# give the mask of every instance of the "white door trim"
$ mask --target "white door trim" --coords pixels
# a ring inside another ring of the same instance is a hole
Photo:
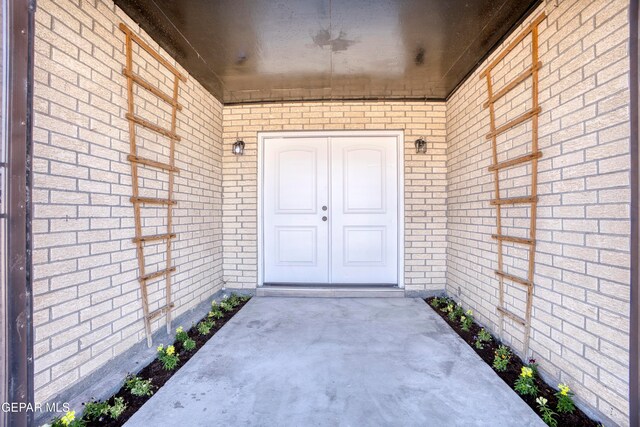
[[[371,137],[375,136],[396,137],[398,169],[398,187],[397,191],[398,199],[398,286],[404,289],[404,256],[405,252],[404,239],[405,217],[404,188],[404,131],[400,130],[391,131],[387,130],[373,131],[367,130],[365,131],[293,131],[271,132],[258,132],[257,146],[258,166],[257,189],[258,214],[257,219],[257,246],[258,252],[257,256],[258,278],[257,286],[262,286],[264,282],[264,226],[263,203],[264,168],[264,144],[268,139],[279,138],[330,137]]]

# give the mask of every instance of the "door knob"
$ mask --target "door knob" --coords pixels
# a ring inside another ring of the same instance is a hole
[[[322,219],[323,221],[327,221],[329,219],[325,216],[323,216]]]
[[[327,206],[322,206],[322,210],[325,211],[327,211],[328,207],[327,209]]]

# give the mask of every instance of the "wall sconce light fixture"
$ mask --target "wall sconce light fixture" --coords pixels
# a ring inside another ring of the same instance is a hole
[[[427,143],[422,137],[416,140],[415,141],[416,154],[425,154],[427,150]]]
[[[238,138],[234,144],[232,150],[233,154],[238,155],[243,155],[245,145],[244,141],[243,141]]]

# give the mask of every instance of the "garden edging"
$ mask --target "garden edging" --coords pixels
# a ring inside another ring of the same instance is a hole
[[[83,403],[95,399],[102,400],[110,398],[121,389],[124,378],[129,374],[136,374],[154,361],[157,357],[156,347],[158,343],[169,343],[174,342],[176,333],[174,328],[168,334],[165,327],[161,327],[152,334],[154,344],[150,349],[144,340],[140,341],[113,359],[108,363],[85,377],[80,381],[67,389],[62,393],[48,400],[50,402],[68,403],[70,409],[79,414],[83,411]],[[234,293],[248,295],[253,295],[252,290],[221,289],[205,299],[193,308],[183,313],[172,321],[173,325],[190,325],[198,322],[205,317],[211,308],[211,300],[220,300],[223,295]],[[59,412],[36,412],[34,419],[34,425],[41,425],[49,422],[53,418],[61,415]]]
[[[495,374],[501,378],[535,413],[551,426],[566,426],[570,427],[587,426],[599,426],[603,424],[593,420],[593,413],[583,411],[581,407],[575,406],[574,410],[569,413],[556,413],[558,400],[566,396],[560,396],[558,389],[565,385],[561,384],[556,387],[552,386],[545,376],[540,375],[536,361],[532,359],[527,363],[520,359],[519,355],[495,337],[489,333],[489,339],[481,341],[482,347],[476,347],[482,332],[488,330],[476,323],[471,310],[464,310],[461,305],[451,298],[444,295],[440,298],[432,297],[424,299],[430,309],[437,313],[443,320],[483,361],[491,367]],[[530,381],[534,384],[535,392],[531,395],[527,395],[517,389],[516,383],[524,377],[526,380],[525,370],[528,370]],[[541,415],[540,397],[544,399],[544,403],[552,410],[556,424],[547,422]],[[500,353],[497,351],[500,347],[508,349],[508,355],[501,369],[499,365],[496,365]],[[574,395],[570,391],[569,400],[574,403]],[[466,329],[462,324],[467,321]],[[531,367],[533,371],[533,377],[531,373]]]

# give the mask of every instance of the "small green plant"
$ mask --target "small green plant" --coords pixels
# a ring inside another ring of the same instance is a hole
[[[129,376],[125,381],[125,387],[132,395],[137,396],[149,396],[153,395],[153,388],[154,388],[150,379],[146,380],[136,376]]]
[[[470,331],[470,329],[474,322],[472,310],[467,310],[464,315],[461,315],[460,318],[461,329],[465,331]]]
[[[196,345],[195,341],[189,337],[189,335],[184,331],[182,327],[180,327],[176,329],[176,341],[182,343],[184,349],[188,351],[195,349]]]
[[[440,297],[440,301],[439,308],[440,306],[440,311],[447,313],[453,310],[455,306],[455,302],[450,298],[445,296],[441,296],[443,297]]]
[[[164,370],[174,370],[177,366],[179,362],[179,356],[175,352],[175,347],[172,345],[167,346],[165,349],[163,345],[159,345],[157,349],[157,358],[162,363]]]
[[[90,422],[103,421],[103,417],[108,416],[115,420],[123,413],[127,406],[122,397],[116,397],[112,405],[107,402],[109,401],[91,401],[84,404],[83,418]]]
[[[555,417],[556,413],[551,410],[548,405],[548,400],[541,396],[536,399],[537,406],[540,412],[543,420],[548,426],[553,427],[557,427],[558,423]]]
[[[485,342],[486,343],[487,343],[491,341],[491,335],[484,328],[479,331],[477,336],[475,338],[474,346],[478,349],[484,349]]]
[[[500,345],[496,351],[494,355],[493,368],[497,371],[502,372],[506,371],[508,365],[512,355],[510,349],[504,345]]]
[[[225,316],[220,306],[215,299],[212,302],[212,308],[210,312],[209,313],[208,317],[213,318],[219,319]]]
[[[202,335],[207,335],[209,334],[211,329],[215,324],[215,322],[210,320],[204,320],[206,321],[201,321],[197,326],[197,328],[198,332]]]
[[[535,383],[534,376],[534,372],[532,368],[524,365],[521,369],[521,373],[514,385],[514,389],[521,395],[536,396],[538,393],[538,389]]]
[[[176,329],[176,335],[175,337],[176,341],[183,343],[183,342],[189,338],[188,334],[184,331],[182,326],[181,326]]]
[[[219,307],[210,311],[208,316],[210,317],[208,318],[222,319],[220,318],[224,317],[224,314]]]
[[[559,391],[554,394],[558,399],[556,408],[558,412],[563,413],[573,413],[575,410],[575,405],[573,401],[573,393],[569,387],[565,384],[558,384]]]
[[[108,410],[108,414],[111,418],[115,420],[120,417],[125,410],[127,406],[125,402],[123,397],[115,397],[113,405],[110,405]]]
[[[220,304],[220,308],[225,311],[228,312],[232,311],[234,308],[234,307],[231,302],[230,303],[227,299],[223,299]]]
[[[188,351],[190,351],[196,348],[196,342],[192,339],[191,338],[187,338],[183,343],[183,348]]]
[[[437,308],[436,309],[440,307],[441,301],[441,299],[437,297],[435,297],[431,300],[430,305],[435,308]]]
[[[449,311],[448,317],[450,321],[454,322],[458,320],[464,313],[464,311],[461,305],[459,304],[450,303],[447,307],[453,306]]]
[[[86,425],[84,421],[75,417],[75,411],[68,411],[64,416],[55,418],[52,422],[51,427],[83,427]]]
[[[232,293],[227,299],[227,301],[231,306],[235,308],[241,304],[241,301],[240,296],[234,293]]]
[[[95,421],[99,420],[108,413],[110,406],[107,401],[91,401],[84,404],[83,418],[84,418],[90,421]]]

